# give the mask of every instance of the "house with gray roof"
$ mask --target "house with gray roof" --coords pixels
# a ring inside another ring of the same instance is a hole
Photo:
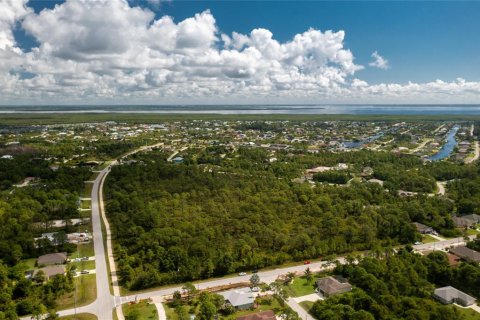
[[[463,306],[469,306],[475,303],[476,299],[473,297],[455,288],[450,286],[439,288],[434,291],[433,297],[439,301],[445,304],[457,303]]]
[[[476,214],[469,214],[467,215],[461,216],[461,218],[466,219],[472,221],[472,223],[480,223],[480,215]]]
[[[61,275],[65,274],[65,267],[62,265],[52,265],[39,269],[35,270],[33,274],[33,278],[39,271],[43,271],[45,278],[47,281],[51,278],[57,275]]]
[[[452,219],[456,227],[461,228],[470,228],[473,224],[474,226],[474,222],[468,219],[466,219],[462,217],[452,217]]]
[[[347,292],[352,290],[352,285],[346,281],[343,277],[333,277],[329,276],[324,278],[319,279],[316,281],[316,285],[319,292],[328,297],[334,295]]]
[[[480,252],[478,252],[467,247],[463,246],[459,246],[457,247],[452,248],[448,251],[450,252],[466,261],[477,263],[480,263]]]
[[[434,234],[435,232],[433,228],[429,226],[422,224],[423,223],[414,222],[413,224],[418,232],[422,234]]]
[[[242,288],[240,289],[235,289],[224,292],[218,293],[221,295],[234,307],[238,310],[244,310],[249,309],[253,307],[255,298],[253,294],[249,288]]]

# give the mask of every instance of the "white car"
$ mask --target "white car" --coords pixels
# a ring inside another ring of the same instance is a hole
[[[252,287],[251,290],[253,292],[259,292],[260,290],[260,288],[258,287]]]
[[[422,244],[423,243],[418,241],[413,244],[418,245]]]
[[[237,275],[241,276],[245,276],[246,274],[246,272],[241,272]]]

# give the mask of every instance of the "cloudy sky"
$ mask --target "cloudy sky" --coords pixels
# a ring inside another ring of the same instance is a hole
[[[225,104],[264,103],[480,103],[480,2],[430,2],[294,1],[176,1],[78,0],[56,1],[0,0],[0,104]]]

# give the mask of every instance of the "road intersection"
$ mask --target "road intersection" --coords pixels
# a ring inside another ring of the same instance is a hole
[[[111,241],[111,234],[109,224],[106,218],[103,201],[103,182],[113,166],[120,162],[114,160],[105,168],[99,172],[93,183],[92,194],[92,221],[96,270],[96,287],[97,293],[96,300],[88,305],[72,309],[58,311],[59,316],[71,315],[81,313],[90,313],[95,315],[101,320],[113,320],[113,310],[115,309],[119,320],[125,319],[120,305],[138,300],[151,299],[158,301],[160,297],[172,295],[176,291],[182,291],[181,285],[158,289],[127,296],[121,296],[117,278]],[[291,272],[302,274],[308,266],[313,272],[332,267],[328,261],[320,261],[308,264],[277,268],[258,272],[261,281],[265,283],[272,283],[280,276]],[[193,283],[200,290],[237,283],[249,283],[250,274],[240,276],[230,276]],[[419,251],[441,250],[449,247],[465,244],[464,239],[461,237],[412,246]],[[158,144],[151,146],[145,146],[132,151],[122,157],[128,156],[140,151],[149,150],[162,144]],[[104,236],[102,228],[102,218],[105,227],[106,249],[104,245]],[[346,258],[340,257],[336,260],[341,263],[346,263]],[[112,284],[114,294],[112,296],[109,285]],[[110,266],[110,273],[107,266],[107,258]],[[304,309],[300,315],[307,314]]]

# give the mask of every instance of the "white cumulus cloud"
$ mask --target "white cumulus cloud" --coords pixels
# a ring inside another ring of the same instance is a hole
[[[444,102],[449,100],[463,102],[478,99],[480,86],[477,82],[469,82],[461,79],[451,82],[434,81],[429,83],[383,84],[370,85],[356,73],[364,67],[355,62],[354,54],[345,46],[345,31],[324,31],[313,29],[297,34],[287,41],[278,41],[270,30],[258,28],[244,34],[233,32],[229,34],[222,33],[212,13],[207,10],[179,22],[168,16],[157,18],[151,10],[132,5],[125,0],[70,0],[35,14],[28,6],[27,0],[0,0],[0,71],[1,104],[21,103],[209,103],[270,102],[274,103],[335,102],[404,102],[421,98]],[[13,36],[14,26],[20,26],[37,40],[39,45],[26,53],[18,47]],[[376,52],[371,56],[375,59],[370,65],[386,69],[389,62]]]
[[[376,51],[374,52],[373,52],[371,56],[374,60],[368,64],[370,65],[370,66],[385,70],[390,68],[389,61],[383,57]]]

